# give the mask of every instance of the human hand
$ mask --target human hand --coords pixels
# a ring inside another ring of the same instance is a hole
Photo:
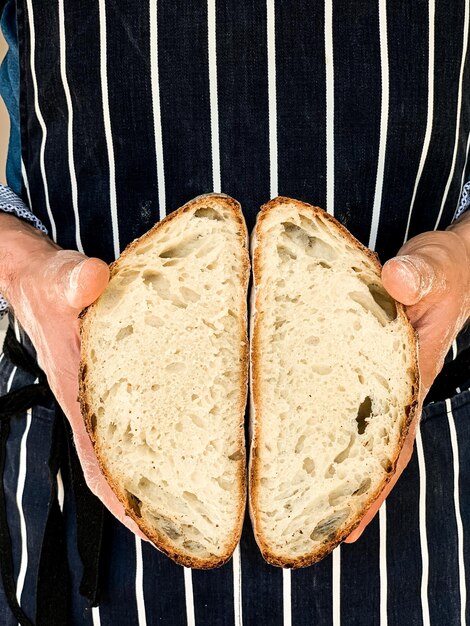
[[[80,356],[79,313],[102,293],[109,280],[109,270],[107,264],[96,258],[89,258],[76,251],[62,249],[40,232],[12,216],[0,215],[0,242],[3,253],[0,288],[12,307],[18,320],[30,338],[37,352],[39,364],[47,376],[50,387],[68,419],[72,428],[76,448],[88,487],[121,522],[140,537],[145,538],[136,525],[128,516],[101,473],[93,447],[85,428],[78,401],[78,376]]]
[[[358,539],[396,483],[412,456],[415,437],[422,409],[423,401],[435,378],[442,368],[445,357],[453,341],[470,315],[470,216],[466,215],[446,231],[426,232],[411,239],[399,250],[398,255],[386,262],[381,273],[384,286],[393,298],[405,305],[406,312],[419,337],[418,355],[421,383],[418,407],[398,460],[395,474],[366,514],[360,524],[345,541],[351,543]]]

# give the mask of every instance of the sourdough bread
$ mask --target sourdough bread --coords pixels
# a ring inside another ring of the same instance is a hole
[[[394,473],[397,459],[417,406],[418,390],[417,346],[415,334],[402,307],[390,298],[381,283],[381,267],[376,255],[362,245],[332,217],[320,209],[288,198],[276,198],[263,207],[258,217],[252,244],[254,290],[252,296],[251,347],[251,399],[250,512],[257,542],[266,560],[275,565],[294,568],[312,564],[324,557],[356,527],[367,509]]]
[[[80,400],[83,416],[103,473],[128,513],[158,549],[185,566],[203,568],[220,566],[229,559],[240,538],[246,498],[246,468],[243,421],[246,401],[248,371],[247,314],[246,296],[249,274],[246,226],[238,203],[226,195],[213,194],[197,198],[171,214],[142,237],[130,244],[111,268],[110,284],[100,298],[81,315],[82,354],[80,372]]]

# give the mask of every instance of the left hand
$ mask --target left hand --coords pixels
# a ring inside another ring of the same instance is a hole
[[[382,278],[384,286],[393,298],[405,305],[406,312],[419,337],[419,350],[418,355],[421,381],[419,405],[398,460],[396,472],[382,493],[367,512],[360,524],[345,541],[351,543],[358,539],[396,483],[412,456],[415,437],[422,409],[423,401],[435,378],[442,368],[445,357],[454,339],[470,316],[470,215],[465,215],[446,231],[426,232],[411,239],[399,250],[398,254],[383,265]]]

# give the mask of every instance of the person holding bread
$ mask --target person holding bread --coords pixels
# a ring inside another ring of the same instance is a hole
[[[11,126],[7,168],[8,187],[0,186],[0,309],[9,316],[9,330],[0,362],[0,466],[3,487],[0,496],[0,623],[30,625],[256,624],[311,625],[422,624],[453,625],[470,623],[467,589],[470,573],[470,381],[470,229],[469,204],[470,71],[467,61],[470,14],[469,0],[428,0],[424,2],[256,2],[143,2],[6,0],[0,3],[2,30],[10,47],[0,72],[0,92],[9,110]],[[230,194],[240,202],[249,234],[253,231],[260,205],[280,194],[322,207],[384,262],[381,277],[384,288],[404,309],[419,338],[420,397],[392,478],[345,541],[318,563],[299,569],[282,569],[264,562],[247,516],[235,556],[220,568],[208,571],[179,566],[154,547],[117,498],[102,474],[77,401],[80,354],[79,315],[103,293],[109,283],[110,267],[127,245],[194,197],[210,192]]]

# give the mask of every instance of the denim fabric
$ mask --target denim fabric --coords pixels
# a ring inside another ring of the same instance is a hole
[[[8,51],[0,67],[0,93],[8,110],[10,119],[10,134],[6,172],[8,184],[15,193],[19,195],[22,189],[21,176],[20,116],[19,107],[19,56],[17,32],[15,0],[9,0],[6,5],[1,18],[1,28],[8,46]]]

